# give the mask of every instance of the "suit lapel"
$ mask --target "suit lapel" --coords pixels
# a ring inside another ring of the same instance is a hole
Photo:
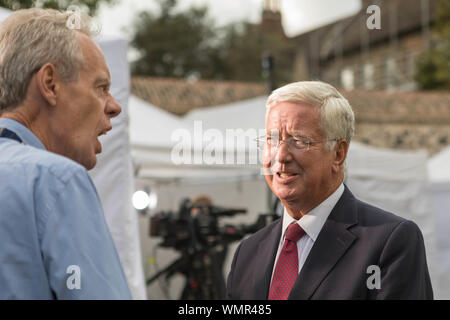
[[[338,261],[345,253],[356,238],[356,236],[346,229],[357,223],[355,199],[349,190],[345,186],[345,191],[336,205],[333,209],[318,236],[293,287],[288,299],[309,299],[327,275],[333,268]]]
[[[282,219],[278,219],[270,230],[268,234],[258,245],[258,251],[254,263],[255,269],[253,279],[255,292],[254,293],[256,300],[263,300],[267,299],[268,295],[273,267],[281,235],[282,223]]]

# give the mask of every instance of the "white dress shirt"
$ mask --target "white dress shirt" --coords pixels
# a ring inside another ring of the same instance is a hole
[[[283,219],[282,232],[272,274],[272,278],[280,253],[284,244],[286,230],[292,222],[296,222],[306,233],[297,243],[299,268],[298,271],[300,273],[308,255],[318,236],[324,224],[332,210],[344,192],[343,182],[328,198],[300,219],[297,220],[290,216],[286,209],[284,209]]]

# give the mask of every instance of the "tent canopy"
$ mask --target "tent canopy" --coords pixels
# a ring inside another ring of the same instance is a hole
[[[154,106],[143,100],[135,96],[131,95],[129,100],[130,110],[129,108],[130,130],[130,139],[133,145],[142,147],[170,149],[172,145],[171,138],[172,132],[180,128],[191,129],[180,118],[165,111],[158,107]]]
[[[262,96],[251,99],[245,100],[238,102],[224,105],[201,109],[195,109],[188,113],[184,118],[184,122],[192,125],[196,121],[202,121],[204,124],[204,129],[217,129],[225,133],[227,129],[264,129],[265,125],[265,104],[268,96]]]
[[[450,146],[449,146],[432,157],[429,161],[428,166],[428,170],[431,182],[435,184],[450,185]]]
[[[133,160],[138,169],[139,177],[161,181],[167,181],[174,180],[189,183],[211,182],[261,178],[259,166],[255,160],[253,165],[244,164],[239,159],[245,159],[251,151],[254,156],[257,156],[255,141],[259,129],[264,129],[265,103],[266,96],[233,104],[195,110],[189,113],[183,118],[177,117],[134,96],[130,97],[130,136],[132,147]],[[252,135],[245,141],[252,143],[241,146],[236,135],[227,135],[227,130],[239,129],[243,132],[254,128]],[[179,163],[173,159],[180,154],[174,151],[185,142],[189,150],[192,146],[190,161]],[[195,162],[196,153],[200,152],[202,160],[206,159],[205,148],[218,151],[217,156],[212,152],[212,162],[204,161]],[[232,163],[227,163],[227,147],[232,154]],[[234,154],[235,147],[238,147],[238,152]]]

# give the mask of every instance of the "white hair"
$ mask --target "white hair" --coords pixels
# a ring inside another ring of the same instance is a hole
[[[83,55],[79,47],[77,31],[92,37],[95,33],[88,15],[79,13],[77,17],[79,20],[76,29],[69,28],[67,21],[72,18],[73,12],[65,12],[49,9],[32,8],[16,11],[0,24],[0,113],[5,110],[10,110],[18,106],[25,98],[31,78],[44,64],[49,63],[53,64],[64,82],[76,81],[83,64]]]
[[[269,97],[266,104],[266,121],[269,112],[272,107],[281,102],[287,102],[300,103],[312,106],[318,108],[320,113],[320,127],[324,134],[327,140],[335,139],[338,140],[346,140],[349,144],[354,134],[354,113],[348,101],[331,85],[320,81],[302,81],[289,84],[275,90]],[[329,151],[335,146],[336,141],[328,141],[325,145]]]

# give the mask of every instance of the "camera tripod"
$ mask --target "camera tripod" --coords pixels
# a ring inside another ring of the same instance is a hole
[[[182,252],[182,256],[162,270],[157,273],[146,281],[147,286],[164,275],[167,280],[177,273],[183,274],[185,278],[185,284],[181,294],[180,299],[185,300],[217,300],[225,298],[226,290],[226,285],[222,270],[224,261],[228,250],[226,246],[219,246],[190,253],[186,251]]]

